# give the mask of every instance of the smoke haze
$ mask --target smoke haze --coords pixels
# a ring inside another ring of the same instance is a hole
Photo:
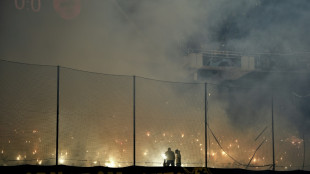
[[[62,17],[54,8],[54,0],[42,0],[40,12],[32,12],[28,0],[24,9],[17,10],[13,0],[0,0],[0,59],[34,64],[55,65],[88,71],[111,74],[133,75],[164,80],[193,82],[193,78],[188,70],[185,54],[190,50],[202,49],[211,50],[231,50],[246,53],[288,53],[293,56],[279,57],[285,60],[296,60],[300,53],[310,52],[310,10],[310,2],[306,0],[199,0],[195,1],[177,0],[81,0],[80,13],[70,19]],[[229,153],[235,157],[242,156],[242,162],[248,162],[248,158],[259,142],[254,140],[261,131],[267,128],[260,138],[268,141],[257,154],[260,159],[266,159],[265,165],[271,162],[271,96],[274,96],[278,150],[276,158],[279,165],[288,166],[294,161],[296,166],[301,164],[301,150],[302,134],[309,131],[309,97],[303,97],[310,93],[309,73],[277,73],[265,72],[256,76],[251,74],[235,82],[227,81],[223,83],[224,87],[230,86],[243,88],[219,88],[215,86],[208,86],[209,100],[208,110],[209,124],[227,151],[233,146],[236,151]],[[69,144],[62,144],[63,148],[70,145],[72,137],[88,137],[97,131],[97,127],[92,127],[95,123],[109,121],[106,132],[93,136],[94,140],[101,140],[86,147],[74,142],[72,146],[76,149],[94,147],[107,153],[111,151],[119,156],[123,151],[128,158],[124,160],[131,165],[131,154],[129,150],[125,152],[121,143],[132,143],[126,135],[133,130],[130,126],[116,131],[112,130],[117,120],[124,124],[131,121],[131,90],[131,79],[100,77],[100,82],[98,76],[63,69],[68,74],[63,77],[63,103],[62,114],[66,116],[62,131],[79,124],[92,128],[87,131],[82,129],[72,133],[68,131],[64,135]],[[191,146],[197,147],[194,152],[199,158],[201,166],[204,159],[202,145],[203,134],[195,134],[203,130],[204,102],[204,92],[203,85],[173,85],[141,78],[136,87],[143,90],[137,92],[139,105],[141,110],[137,109],[140,125],[139,130],[141,151],[138,157],[144,161],[149,159],[142,154],[156,151],[152,157],[156,161],[161,153],[168,142],[176,149],[181,142],[179,136],[190,137],[189,146],[182,146],[189,151]],[[9,93],[2,92],[2,97],[11,95],[12,105],[22,105],[27,102],[34,110],[38,105],[32,104],[26,93],[15,93],[24,82],[6,83],[16,88],[5,88]],[[183,126],[191,125],[184,130],[175,124],[176,134],[171,133],[172,144],[163,130],[168,126],[160,122],[168,118],[174,121],[186,120],[190,114],[197,116]],[[225,157],[225,152],[221,157],[215,158],[212,153],[221,152],[212,136],[208,135],[210,139],[209,153],[210,163],[216,166],[221,162],[233,163],[231,159]],[[156,133],[156,139],[163,140],[159,146],[152,141],[145,143],[143,139]],[[54,77],[47,82],[39,82],[48,86],[51,96],[55,89]],[[24,70],[24,75],[31,74],[30,81],[34,83],[39,70],[31,72]],[[54,73],[54,68],[37,78],[42,79]],[[101,148],[100,144],[104,143],[103,136],[111,139],[110,143]],[[184,153],[188,161],[195,160],[188,151]],[[97,116],[101,114],[107,117],[97,117],[89,122],[86,116]],[[31,94],[36,90],[29,84],[22,89],[29,89]],[[83,159],[86,155],[76,151],[78,158]],[[48,111],[55,112],[54,106],[51,102]],[[118,149],[110,149],[116,141]],[[149,116],[153,122],[144,122]],[[76,118],[84,118],[84,120],[72,121]],[[282,157],[288,160],[281,163]],[[127,120],[121,119],[128,114]],[[16,75],[14,79],[23,77]],[[242,148],[251,150],[244,152]],[[239,149],[239,144],[245,146]],[[186,131],[191,133],[183,135]],[[119,92],[109,93],[114,90]],[[44,91],[37,95],[45,94]],[[42,96],[36,99],[42,100]],[[115,138],[119,134],[123,136]],[[268,158],[263,154],[269,154]],[[21,102],[16,104],[16,100]],[[117,105],[121,101],[122,105]]]
[[[32,12],[27,2],[25,8],[21,10],[15,8],[14,1],[4,0],[1,4],[1,37],[0,46],[2,59],[43,64],[58,65],[96,72],[132,75],[138,75],[146,77],[173,80],[186,80],[188,72],[184,72],[186,61],[182,58],[183,52],[178,46],[184,43],[187,47],[213,49],[219,49],[223,47],[228,50],[233,50],[251,52],[297,52],[309,50],[309,37],[307,33],[309,29],[309,4],[306,0],[296,1],[283,1],[247,0],[229,1],[224,0],[214,1],[187,1],[183,0],[167,1],[135,0],[131,1],[119,0],[82,0],[80,14],[71,20],[62,19],[53,7],[53,0],[41,1],[41,8],[39,12]]]

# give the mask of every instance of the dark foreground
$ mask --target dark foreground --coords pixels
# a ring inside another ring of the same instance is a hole
[[[0,173],[2,174],[6,173],[31,174],[64,174],[201,174],[205,173],[212,174],[274,174],[296,174],[294,173],[303,174],[310,173],[310,171],[302,171],[298,170],[294,171],[269,171],[271,170],[263,171],[254,171],[239,169],[225,169],[207,168],[209,169],[198,167],[184,167],[186,168],[180,167],[181,168],[173,167],[132,167],[134,166],[129,167],[119,168],[97,167],[85,167],[59,166],[41,166],[25,165],[20,166],[0,166]]]

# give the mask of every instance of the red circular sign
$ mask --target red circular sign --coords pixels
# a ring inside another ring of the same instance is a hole
[[[80,14],[81,6],[81,1],[79,0],[54,0],[54,1],[53,5],[55,10],[62,18],[67,20],[72,19],[76,17]]]

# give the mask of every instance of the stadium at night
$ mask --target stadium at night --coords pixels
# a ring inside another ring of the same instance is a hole
[[[229,1],[201,0],[193,2],[180,0],[167,1],[137,0],[36,0],[1,0],[0,5],[1,10],[0,49],[0,172],[7,171],[23,173],[49,172],[78,173],[192,173],[249,173],[253,172],[270,173],[296,172],[307,173],[310,169],[310,120],[309,116],[310,90],[310,39],[307,34],[310,2],[303,0],[295,2],[287,0],[243,0]],[[170,157],[165,153],[169,148],[180,151],[181,167],[164,166]]]

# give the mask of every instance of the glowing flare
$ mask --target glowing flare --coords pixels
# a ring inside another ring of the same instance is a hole
[[[167,156],[165,154],[162,154],[160,155],[164,158],[162,159],[167,159]]]
[[[59,160],[60,164],[64,164],[65,160],[63,157],[59,157],[61,158]]]
[[[111,167],[115,167],[115,162],[111,159],[109,159],[109,161],[105,163],[105,166]]]

